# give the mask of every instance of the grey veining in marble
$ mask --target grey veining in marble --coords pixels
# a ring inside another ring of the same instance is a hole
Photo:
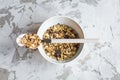
[[[120,43],[119,45],[120,39],[120,0],[0,0],[0,80],[120,80]],[[71,17],[73,19],[80,24],[80,25],[84,32],[85,36],[85,38],[99,38],[101,42],[99,43],[93,43],[85,44],[84,48],[80,55],[78,60],[77,60],[73,63],[65,64],[61,65],[57,65],[50,63],[43,58],[37,50],[34,51],[19,47],[16,43],[15,40],[18,35],[26,32],[35,33],[36,33],[40,25],[48,18],[56,15],[65,16]]]

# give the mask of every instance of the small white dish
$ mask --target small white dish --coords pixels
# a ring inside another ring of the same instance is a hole
[[[50,27],[59,23],[61,24],[65,24],[71,27],[77,32],[79,37],[83,39],[84,39],[84,35],[82,30],[79,24],[78,24],[73,20],[67,17],[59,16],[55,16],[50,18],[44,22],[43,23],[38,30],[37,35],[41,38],[39,39],[43,39],[43,35],[46,30]],[[50,62],[55,63],[55,64],[58,63],[65,63],[70,62],[77,58],[82,50],[84,45],[85,44],[81,43],[77,52],[76,55],[71,58],[71,59],[63,61],[58,61],[54,59],[51,58],[47,55],[46,54],[45,50],[44,50],[42,45],[39,46],[38,49],[41,54],[44,58]]]

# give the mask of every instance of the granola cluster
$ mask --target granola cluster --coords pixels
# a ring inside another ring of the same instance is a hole
[[[69,59],[73,57],[76,53],[78,49],[80,44],[78,43],[42,43],[43,45],[43,47],[47,55],[52,58],[57,60],[58,61],[68,60]],[[79,38],[78,35],[75,30],[68,26],[68,25],[61,24],[57,24],[52,26],[48,29],[47,30],[43,35],[43,39],[53,39],[51,38],[61,39],[66,38],[64,39],[75,38]]]
[[[36,34],[27,34],[25,35],[24,35],[22,39],[20,41],[26,48],[35,49],[37,49],[41,42],[41,41],[38,35]]]

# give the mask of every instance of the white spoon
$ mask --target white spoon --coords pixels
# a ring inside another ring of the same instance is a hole
[[[41,40],[42,42],[51,43],[94,43],[98,42],[98,39],[44,39],[46,40]],[[22,47],[23,46],[25,45],[21,44],[20,39],[21,41],[21,37],[22,39],[25,34],[20,34],[22,35],[19,35],[16,39],[17,44]]]

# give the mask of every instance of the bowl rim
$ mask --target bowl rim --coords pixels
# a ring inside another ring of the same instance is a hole
[[[78,55],[73,59],[71,59],[68,61],[63,62],[55,61],[57,62],[49,60],[45,57],[48,55],[44,56],[43,54],[45,53],[41,53],[39,49],[38,47],[38,49],[41,55],[48,61],[55,64],[64,64],[71,63],[77,60],[82,52],[84,47],[84,44],[82,42],[82,48]],[[45,23],[51,19],[58,18],[66,18],[72,21],[78,25],[81,30],[81,33],[84,39],[84,33],[80,25],[81,24],[79,24],[74,20],[71,18],[67,16],[54,16],[52,17],[51,17],[44,21],[40,26],[37,32],[38,35],[40,28],[40,27],[44,25]]]

